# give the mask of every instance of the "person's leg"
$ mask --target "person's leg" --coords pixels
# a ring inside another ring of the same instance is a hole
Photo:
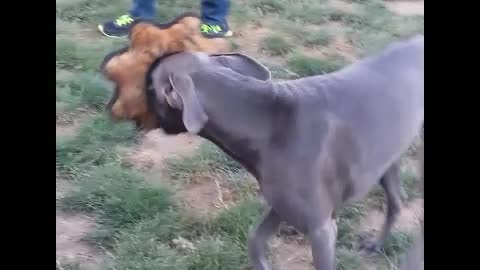
[[[232,33],[229,30],[228,24],[226,19],[229,13],[230,5],[230,0],[201,0],[202,16],[202,22],[201,29],[201,33],[208,37],[218,37],[231,36]]]
[[[155,0],[133,0],[133,4],[130,10],[128,15],[123,15],[119,17],[112,21],[107,22],[98,26],[98,28],[102,34],[111,37],[117,37],[126,36],[133,22],[137,19],[153,19],[155,14]]]
[[[148,19],[153,19],[155,14],[155,0],[133,0],[133,5],[130,11],[129,12],[131,16],[135,18]]]

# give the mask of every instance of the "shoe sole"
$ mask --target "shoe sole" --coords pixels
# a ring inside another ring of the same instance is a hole
[[[103,25],[98,25],[97,27],[100,32],[101,33],[105,36],[111,38],[115,38],[120,39],[125,37],[123,36],[117,36],[109,35],[106,33],[104,31]]]
[[[105,36],[107,37],[120,39],[124,37],[125,36],[118,36],[108,35],[104,30],[103,25],[99,24],[97,27],[100,32],[101,33]],[[229,30],[222,36],[218,36],[221,37],[231,37],[233,36],[233,32]]]

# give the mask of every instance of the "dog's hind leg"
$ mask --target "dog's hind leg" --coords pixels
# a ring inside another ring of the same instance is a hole
[[[389,168],[380,180],[380,184],[384,190],[386,194],[387,204],[387,210],[386,219],[381,230],[379,234],[376,238],[364,240],[361,246],[361,248],[368,252],[378,252],[383,245],[386,239],[389,235],[394,224],[400,212],[402,203],[401,198],[402,189],[401,188],[401,182],[399,176],[399,162],[396,162]]]
[[[335,247],[337,231],[336,221],[332,218],[328,218],[325,222],[320,223],[319,225],[311,229],[310,235],[312,243],[312,253],[314,261],[315,270],[334,270],[336,264],[335,251]]]
[[[249,254],[254,270],[267,270],[272,269],[268,266],[266,255],[267,247],[267,243],[269,238],[277,229],[281,223],[281,219],[273,209],[269,209],[263,219],[254,231],[250,234],[248,242],[248,246]]]

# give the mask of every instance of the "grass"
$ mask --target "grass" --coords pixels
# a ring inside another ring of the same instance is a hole
[[[366,270],[365,266],[363,265],[362,260],[358,253],[358,252],[357,252],[350,249],[339,248],[336,253],[337,261],[337,270]]]
[[[317,31],[306,34],[308,35],[305,37],[304,44],[306,46],[312,46],[310,47],[319,46],[323,46],[325,47],[329,45],[333,38],[332,34],[329,32],[325,30],[321,31]]]
[[[248,268],[248,259],[246,253],[234,243],[227,239],[217,238],[211,238],[209,239],[202,239],[196,246],[195,252],[188,258],[189,264],[187,268],[189,270],[244,270]]]
[[[80,43],[69,39],[63,35],[57,35],[56,44],[56,68],[78,71],[93,71],[97,72],[104,57],[110,52],[121,47],[123,43],[118,41],[104,40],[87,40],[87,39]]]
[[[355,230],[361,218],[366,212],[365,205],[360,203],[349,205],[342,208],[339,212],[337,218],[337,246],[341,248],[354,249],[357,241],[357,236]]]
[[[339,69],[344,65],[343,61],[339,58],[333,58],[325,60],[317,58],[309,57],[299,54],[297,54],[290,57],[287,62],[287,67],[301,77],[308,76],[318,75],[327,73],[335,71]]]
[[[386,240],[383,250],[387,256],[391,257],[394,256],[398,256],[405,253],[411,245],[413,240],[412,236],[408,233],[401,231],[393,231],[390,237]]]
[[[216,146],[209,142],[204,142],[193,156],[189,157],[178,158],[167,160],[167,172],[172,180],[181,180],[187,182],[191,181],[195,175],[206,171],[216,173],[220,172],[226,175],[238,174],[243,171],[242,166],[228,156]]]
[[[252,1],[252,6],[260,11],[263,15],[271,13],[278,14],[280,14],[287,9],[286,4],[285,2],[276,0],[256,0]]]
[[[64,174],[71,177],[76,177],[85,173],[85,171],[101,166],[118,162],[119,159],[117,151],[117,147],[123,145],[133,142],[135,135],[133,126],[128,123],[115,123],[110,121],[107,115],[101,115],[96,117],[90,122],[79,128],[77,135],[72,138],[57,138],[56,149],[56,159],[57,169]]]
[[[252,199],[246,199],[235,206],[219,214],[219,215],[216,219],[212,221],[212,230],[240,245],[244,251],[246,249],[248,234],[253,225],[258,222],[264,211],[264,207],[258,200]]]
[[[116,165],[111,166],[99,167],[93,171],[79,183],[79,188],[67,196],[63,199],[62,204],[64,209],[88,212],[92,212],[97,215],[99,223],[112,228],[119,229],[127,227],[141,220],[147,219],[151,219],[162,213],[168,214],[174,207],[174,203],[171,192],[164,188],[146,186],[142,176],[135,172],[127,170]]]
[[[63,104],[62,111],[65,112],[71,112],[81,108],[86,108],[98,111],[102,110],[107,102],[111,94],[110,85],[99,75],[92,72],[83,72],[77,74],[74,78],[65,81],[61,80],[57,80],[56,101]]]
[[[293,46],[284,38],[281,36],[276,34],[272,34],[272,35],[265,37],[262,42],[262,49],[272,56],[281,56],[286,54],[290,52],[291,51]]]

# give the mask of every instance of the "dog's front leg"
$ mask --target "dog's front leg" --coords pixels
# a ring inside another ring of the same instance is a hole
[[[312,243],[312,254],[314,260],[315,270],[335,270],[335,247],[337,231],[336,220],[330,218],[325,221],[317,224],[310,231],[310,235]]]
[[[280,217],[277,214],[273,209],[269,209],[263,219],[254,231],[250,234],[248,244],[249,254],[254,270],[267,270],[271,269],[268,264],[266,257],[267,243],[269,238],[275,231],[278,227],[281,221]]]

